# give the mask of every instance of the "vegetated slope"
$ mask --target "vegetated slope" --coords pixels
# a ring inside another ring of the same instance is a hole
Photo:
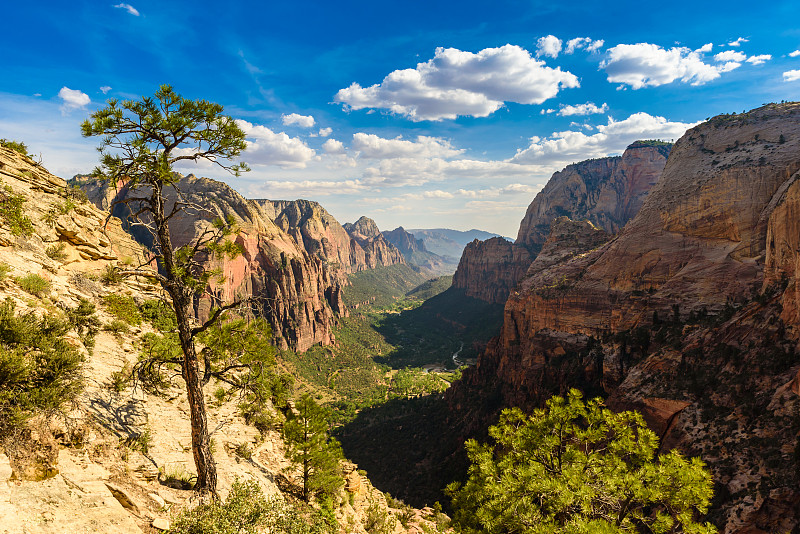
[[[188,407],[182,382],[176,375],[158,396],[126,379],[142,348],[140,336],[153,332],[157,317],[144,312],[162,296],[160,289],[143,278],[119,280],[110,267],[123,268],[147,258],[143,249],[122,228],[120,221],[93,206],[63,181],[21,154],[0,147],[0,195],[4,201],[0,207],[0,301],[13,303],[15,315],[34,313],[51,333],[59,331],[59,324],[69,325],[63,340],[83,357],[81,392],[74,403],[63,407],[64,413],[38,413],[4,443],[0,449],[0,516],[8,534],[82,532],[95,531],[134,534],[163,530],[179,511],[198,504],[190,488],[193,465]],[[235,479],[254,481],[269,498],[285,499],[277,483],[294,477],[283,454],[284,446],[275,425],[284,415],[268,407],[261,420],[261,431],[245,423],[239,405],[241,399],[224,395],[224,384],[213,381],[206,387],[209,423],[212,429],[221,495],[224,499]],[[340,464],[346,484],[333,500],[338,503],[334,512],[343,530],[365,534],[375,520],[387,515],[405,520],[408,528],[398,521],[397,533],[435,528],[421,513],[387,500],[352,463]],[[0,318],[2,325],[0,367],[8,369],[14,366],[14,326],[5,303]],[[5,401],[19,393],[9,387],[9,382],[0,383],[0,395]],[[25,354],[33,366],[43,363],[38,355]],[[84,303],[83,313],[75,312]]]
[[[336,314],[345,312],[341,297],[341,285],[324,260],[300,247],[296,241],[273,223],[257,202],[245,199],[225,183],[189,175],[180,180],[177,187],[184,193],[186,201],[202,206],[203,210],[185,210],[169,221],[175,247],[189,242],[207,230],[215,218],[232,216],[239,229],[233,239],[245,252],[236,258],[216,261],[214,266],[220,268],[225,275],[225,282],[214,284],[213,291],[216,302],[205,299],[198,302],[196,312],[201,319],[207,316],[211,307],[240,297],[257,296],[263,304],[256,310],[270,321],[278,345],[302,351],[316,343],[331,344],[334,340],[331,328]],[[126,199],[131,192],[122,184],[116,189],[109,184],[85,177],[75,179],[97,206],[110,206],[112,202]],[[140,228],[128,225],[131,234],[146,246],[150,246],[153,237]],[[129,215],[124,204],[117,204],[113,212],[125,221]]]
[[[357,309],[366,305],[370,305],[380,308],[389,306],[408,292],[426,281],[428,277],[415,270],[407,264],[399,264],[386,267],[380,267],[351,274],[348,278],[350,285],[344,289],[344,300],[349,309]]]
[[[566,216],[574,220],[587,220],[610,234],[615,234],[638,212],[648,193],[660,177],[672,144],[654,141],[637,141],[629,146],[621,156],[593,159],[570,165],[563,170],[555,173],[529,206],[520,226],[517,240],[513,243],[498,238],[471,242],[465,248],[454,277],[454,286],[465,289],[468,295],[490,302],[503,303],[528,269],[549,235],[551,225],[557,218]]]
[[[438,229],[406,229],[416,238],[422,240],[427,250],[444,257],[453,258],[455,262],[461,257],[464,247],[475,239],[484,240],[496,237],[504,237],[497,234],[476,229],[464,231],[440,228]]]

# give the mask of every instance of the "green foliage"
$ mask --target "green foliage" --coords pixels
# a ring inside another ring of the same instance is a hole
[[[68,322],[79,335],[82,341],[87,348],[91,350],[94,345],[94,338],[100,326],[100,321],[96,315],[96,309],[95,304],[80,296],[78,306],[74,308],[69,308],[65,310]]]
[[[116,285],[123,281],[123,277],[119,268],[113,265],[108,264],[104,269],[100,277],[100,280],[103,285]]]
[[[712,478],[698,458],[687,459],[675,450],[658,456],[658,438],[646,425],[641,415],[632,411],[615,413],[604,407],[600,398],[584,402],[581,392],[572,389],[566,399],[556,396],[549,400],[545,409],[537,409],[529,417],[517,408],[504,410],[498,424],[489,429],[494,445],[468,440],[466,447],[471,463],[465,485],[454,483],[447,489],[453,499],[454,524],[463,533],[578,533],[582,532],[623,533],[712,533],[717,531],[711,524],[696,522],[696,516],[707,512],[712,494]]]
[[[24,156],[28,156],[28,149],[25,143],[8,139],[2,138],[0,141],[0,146],[16,151]]]
[[[290,417],[284,425],[283,434],[288,458],[294,468],[300,467],[303,486],[301,496],[307,503],[315,497],[331,496],[340,488],[343,483],[338,464],[342,454],[339,442],[328,436],[327,410],[316,404],[309,394],[304,394],[296,404],[297,414]]]
[[[170,534],[257,534],[263,532],[287,534],[323,534],[331,531],[317,513],[310,510],[302,514],[279,498],[266,499],[256,481],[241,482],[237,480],[232,486],[228,497],[224,503],[216,500],[184,512],[174,521],[169,531]]]
[[[130,332],[130,328],[126,322],[118,319],[115,319],[103,325],[103,330],[112,333],[116,335],[119,335]]]
[[[0,218],[14,236],[29,236],[33,231],[33,226],[31,221],[23,212],[23,205],[26,200],[25,196],[21,194],[15,194],[9,186],[3,186],[0,190]]]
[[[142,316],[133,298],[129,296],[116,294],[110,294],[103,297],[103,304],[107,312],[116,318],[129,325],[136,326],[142,324]]]
[[[50,246],[46,248],[45,252],[48,257],[54,260],[61,261],[65,260],[67,258],[67,254],[65,253],[66,243],[60,242]]]
[[[21,289],[32,295],[40,297],[51,290],[51,283],[39,275],[34,273],[30,273],[24,276],[14,279]]]
[[[396,526],[396,520],[389,514],[387,510],[380,506],[379,501],[371,501],[367,509],[364,524],[364,528],[368,534],[394,534]]]
[[[0,437],[6,436],[13,428],[18,426],[36,412],[52,412],[76,397],[81,389],[80,370],[83,359],[81,354],[63,338],[70,328],[68,323],[51,315],[38,316],[32,311],[18,316],[15,312],[15,304],[8,299],[0,304]]]
[[[346,288],[343,296],[346,304],[353,305],[369,302],[375,307],[384,307],[389,306],[402,297],[409,291],[425,282],[425,277],[412,269],[409,265],[403,264],[389,266],[366,270],[347,275],[351,285]]]
[[[4,280],[8,274],[11,270],[11,268],[8,264],[0,262],[0,280]]]
[[[173,376],[177,375],[176,368],[182,362],[183,354],[179,341],[177,333],[170,333],[161,335],[152,333],[145,333],[141,339],[141,348],[138,361],[133,370],[133,375],[139,384],[148,392],[157,395],[170,388],[172,384],[171,380]]]
[[[168,303],[162,300],[156,299],[151,299],[144,302],[139,308],[142,317],[149,322],[157,330],[163,333],[176,331],[177,327],[177,323],[174,311]]]
[[[443,392],[450,385],[437,375],[439,374],[426,372],[419,369],[413,369],[407,368],[397,372],[393,378],[390,392],[390,396],[394,397],[398,396],[404,398]]]

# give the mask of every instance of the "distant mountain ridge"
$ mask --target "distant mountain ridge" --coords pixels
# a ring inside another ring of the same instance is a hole
[[[406,230],[402,226],[390,231],[385,231],[382,233],[385,239],[396,247],[403,255],[407,263],[409,263],[418,267],[429,274],[437,276],[453,274],[457,266],[457,262],[451,257],[441,256],[428,250],[425,245],[423,240],[417,238]]]
[[[457,264],[466,245],[476,239],[483,241],[495,237],[500,237],[513,242],[511,238],[497,234],[481,230],[475,229],[464,231],[442,228],[434,229],[407,229],[406,231],[415,236],[414,237],[422,240],[427,250],[441,256],[448,256],[454,259]]]

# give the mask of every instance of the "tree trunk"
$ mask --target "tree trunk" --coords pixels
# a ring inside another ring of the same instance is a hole
[[[195,349],[191,323],[191,296],[187,287],[179,275],[175,262],[168,223],[164,211],[165,200],[160,184],[154,184],[151,200],[152,213],[163,261],[166,280],[165,289],[171,296],[176,317],[180,342],[184,358],[182,368],[182,376],[185,381],[189,406],[193,455],[197,472],[196,491],[209,492],[216,497],[217,476],[216,467],[210,448],[206,409],[200,375],[198,359]]]

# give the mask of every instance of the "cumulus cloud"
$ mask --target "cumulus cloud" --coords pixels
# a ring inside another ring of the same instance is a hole
[[[373,134],[358,132],[353,135],[352,149],[359,152],[360,157],[378,159],[405,158],[411,157],[424,158],[440,157],[447,158],[457,156],[464,151],[453,148],[450,142],[441,138],[426,136],[418,136],[416,141],[405,140],[399,137],[392,139],[383,138]]]
[[[632,142],[641,139],[677,139],[689,128],[696,124],[671,122],[664,118],[639,112],[621,121],[608,120],[608,124],[597,126],[598,133],[588,135],[580,131],[568,131],[556,132],[547,138],[532,137],[529,147],[520,149],[510,161],[522,164],[552,165],[573,162],[595,157],[603,157],[610,154],[622,152]]]
[[[247,146],[246,159],[248,163],[259,165],[275,165],[286,168],[303,168],[317,153],[298,138],[293,138],[282,132],[277,133],[264,126],[252,124],[243,120],[236,120],[237,125],[244,131],[247,137]]]
[[[772,56],[769,54],[763,54],[759,55],[750,56],[746,61],[754,65],[760,65],[772,59]]]
[[[85,108],[91,101],[88,95],[79,90],[74,90],[64,86],[59,91],[58,96],[62,101],[60,108],[62,115],[77,109]]]
[[[749,42],[749,39],[743,38],[744,37],[740,37],[733,41],[728,43],[728,46],[733,47],[738,47],[743,43]]]
[[[123,9],[125,10],[130,14],[134,16],[140,16],[140,12],[131,5],[126,3],[121,3],[116,5],[112,7],[117,8]]]
[[[104,94],[106,94],[113,88],[110,86],[102,86],[98,89]]]
[[[257,188],[258,193],[268,197],[274,198],[282,196],[281,193],[286,193],[290,195],[306,195],[310,194],[324,196],[335,194],[346,194],[361,193],[369,187],[360,180],[313,180],[291,181],[287,180],[285,181],[266,181],[262,186]]]
[[[609,82],[630,86],[634,89],[671,83],[677,80],[694,85],[701,85],[719,77],[721,72],[725,72],[740,65],[732,67],[731,62],[716,66],[705,63],[702,57],[706,47],[694,51],[686,47],[676,47],[669,49],[664,49],[657,45],[648,43],[639,43],[635,44],[621,44],[609,49],[606,58],[599,66],[607,72]]]
[[[608,109],[607,103],[603,103],[600,107],[591,102],[577,105],[565,105],[560,108],[557,114],[560,116],[583,116],[587,115],[605,113]]]
[[[737,62],[742,62],[746,60],[747,56],[742,51],[727,50],[714,55],[714,60],[718,62],[726,62],[730,61]]]
[[[346,153],[345,147],[342,142],[335,139],[328,139],[323,143],[322,148],[326,153],[331,154],[342,154]]]
[[[295,113],[281,115],[283,125],[297,125],[304,128],[311,128],[315,125],[315,120],[313,116],[306,116]]]
[[[453,119],[459,116],[485,117],[499,109],[506,101],[527,104],[538,104],[556,96],[561,89],[579,87],[578,77],[561,69],[547,67],[544,62],[534,59],[528,51],[518,46],[508,44],[498,48],[489,48],[473,53],[451,48],[437,48],[433,58],[410,69],[393,71],[380,83],[364,88],[356,82],[336,93],[334,100],[353,110],[368,108],[385,109],[415,121]]]
[[[796,50],[788,54],[791,57],[795,57],[800,56],[800,50]]]
[[[795,81],[800,80],[800,69],[796,70],[793,70],[787,71],[783,73],[783,78],[785,82],[791,82]]]
[[[552,35],[550,35],[539,38],[537,42],[537,49],[536,56],[546,56],[554,58],[557,58],[562,48],[562,40]]]
[[[321,128],[317,134],[321,137],[327,137],[331,135],[333,131],[331,127],[324,127],[326,128]]]
[[[564,52],[566,54],[573,54],[576,50],[583,49],[587,50],[589,52],[595,52],[604,45],[604,40],[594,40],[588,37],[579,37],[568,40]]]

